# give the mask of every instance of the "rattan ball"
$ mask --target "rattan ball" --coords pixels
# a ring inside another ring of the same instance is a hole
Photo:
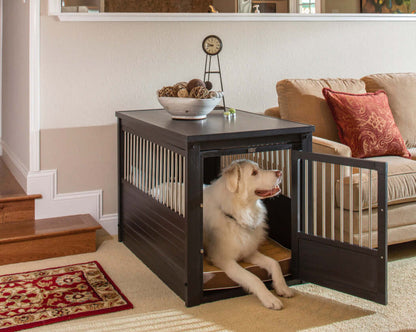
[[[163,88],[159,90],[159,97],[174,97],[176,96],[174,92],[174,88],[171,86],[166,86],[168,87],[163,87]]]
[[[175,84],[174,83],[173,88],[176,96],[178,94],[179,90],[183,89],[184,87],[186,90],[187,86],[187,82],[179,82]]]
[[[209,96],[209,92],[205,87],[201,86],[197,86],[193,88],[190,93],[190,97],[194,98],[203,99],[208,98]]]
[[[205,83],[205,87],[209,90],[211,90],[213,86],[213,85],[210,81],[206,81]]]
[[[189,96],[189,94],[187,89],[186,88],[183,88],[179,89],[177,93],[177,97],[184,98],[190,97]]]
[[[187,88],[188,92],[190,92],[196,87],[204,87],[205,89],[205,84],[202,80],[198,79],[191,79],[187,84]]]

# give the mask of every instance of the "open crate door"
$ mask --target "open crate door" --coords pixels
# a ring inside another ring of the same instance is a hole
[[[292,202],[292,273],[301,280],[314,283],[383,304],[387,304],[387,229],[387,163],[304,152],[292,151],[292,179],[293,183]]]

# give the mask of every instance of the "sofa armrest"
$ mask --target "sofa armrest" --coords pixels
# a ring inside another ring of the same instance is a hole
[[[352,155],[351,149],[348,146],[341,143],[326,139],[318,137],[313,136],[312,139],[312,148],[313,152],[320,153],[335,155],[341,156],[344,157],[351,157]]]
[[[277,118],[281,118],[280,113],[280,109],[277,105],[276,107],[273,107],[265,110],[264,114],[268,116],[277,117]]]

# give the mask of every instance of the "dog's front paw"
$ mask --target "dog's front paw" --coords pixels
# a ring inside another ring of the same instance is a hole
[[[295,294],[294,290],[290,288],[286,285],[282,285],[284,286],[275,286],[275,290],[278,295],[282,297],[289,298],[294,296]]]
[[[279,310],[283,308],[283,305],[281,301],[271,293],[269,292],[267,292],[267,293],[262,296],[261,296],[260,300],[264,306],[270,309]]]

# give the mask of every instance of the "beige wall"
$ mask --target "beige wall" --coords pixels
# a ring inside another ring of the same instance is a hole
[[[46,17],[44,0],[41,21],[41,108],[42,148],[41,155],[42,169],[58,168],[58,192],[66,192],[104,188],[104,196],[115,197],[115,180],[109,177],[115,171],[116,159],[109,159],[99,167],[100,156],[96,148],[98,143],[80,134],[77,144],[73,142],[72,128],[98,127],[105,128],[96,135],[116,138],[110,127],[117,122],[114,114],[117,110],[159,107],[155,92],[160,87],[180,81],[202,76],[205,57],[201,49],[202,39],[209,34],[217,34],[223,39],[224,47],[220,55],[227,104],[257,113],[277,104],[275,85],[278,80],[286,78],[329,77],[358,77],[377,72],[399,72],[416,71],[416,45],[415,40],[416,26],[414,22],[166,22],[60,22],[54,17]],[[115,202],[106,200],[104,207],[106,212],[116,212]],[[108,156],[114,156],[114,146],[102,146],[101,152]],[[78,164],[73,168],[63,160],[71,160]],[[82,145],[82,153],[76,150],[76,146]],[[57,149],[57,142],[63,147]]]
[[[60,193],[68,193],[98,189],[103,189],[103,214],[113,213],[117,211],[117,167],[116,162],[117,152],[116,139],[117,125],[109,125],[107,126],[82,127],[59,129],[49,129],[41,131],[41,169],[58,169],[57,176],[58,189]]]
[[[1,128],[2,139],[7,145],[10,151],[27,170],[29,169],[29,2],[15,1],[7,0],[3,2],[3,43],[2,66],[2,115]]]

